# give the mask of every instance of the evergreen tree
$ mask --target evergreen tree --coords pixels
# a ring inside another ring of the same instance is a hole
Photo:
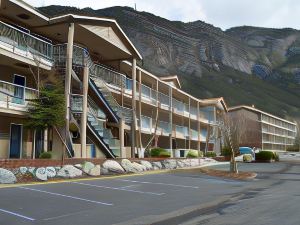
[[[60,127],[64,125],[65,121],[65,100],[63,88],[59,85],[53,86],[55,85],[48,85],[41,88],[39,94],[38,98],[30,101],[32,105],[29,109],[29,118],[25,126],[31,129],[38,130],[43,130],[52,127]]]

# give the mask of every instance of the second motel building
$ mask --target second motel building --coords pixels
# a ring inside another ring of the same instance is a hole
[[[1,0],[0,6],[0,158],[37,158],[43,151],[51,151],[54,158],[61,158],[62,152],[69,157],[83,158],[96,157],[133,157],[133,153],[142,158],[144,154],[140,146],[145,147],[155,132],[157,132],[152,144],[170,150],[173,157],[184,156],[187,149],[196,149],[220,152],[220,140],[217,134],[217,122],[219,113],[227,110],[223,98],[207,99],[198,99],[181,90],[181,85],[177,76],[158,77],[138,66],[137,62],[142,60],[142,56],[128,38],[114,19],[100,18],[72,15],[64,15],[52,18],[48,18],[23,1],[15,0]],[[28,118],[29,100],[37,97],[38,83],[53,84],[58,80],[63,81],[66,103],[66,127],[35,132],[23,126]],[[208,129],[211,134],[207,140]]]

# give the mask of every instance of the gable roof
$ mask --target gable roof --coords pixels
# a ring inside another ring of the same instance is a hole
[[[175,82],[173,83],[177,86],[176,87],[181,89],[181,84],[179,80],[177,75],[169,75],[171,76],[166,76],[160,77],[160,80],[167,82]]]

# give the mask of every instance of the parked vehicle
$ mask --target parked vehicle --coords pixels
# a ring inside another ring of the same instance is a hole
[[[249,147],[240,147],[239,150],[240,158],[243,159],[243,155],[246,155],[247,154],[252,156],[252,160],[255,160],[255,150]]]

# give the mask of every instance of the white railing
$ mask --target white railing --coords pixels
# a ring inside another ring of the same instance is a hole
[[[34,54],[50,60],[52,59],[52,53],[53,47],[51,43],[44,40],[34,35],[25,32],[20,29],[17,28],[0,21],[0,43],[4,43],[7,47],[12,47],[14,52],[18,50],[28,53]]]
[[[18,110],[26,111],[28,107],[30,104],[30,100],[36,99],[37,95],[37,90],[32,88],[30,88],[0,80],[0,106],[3,108],[20,109]]]

